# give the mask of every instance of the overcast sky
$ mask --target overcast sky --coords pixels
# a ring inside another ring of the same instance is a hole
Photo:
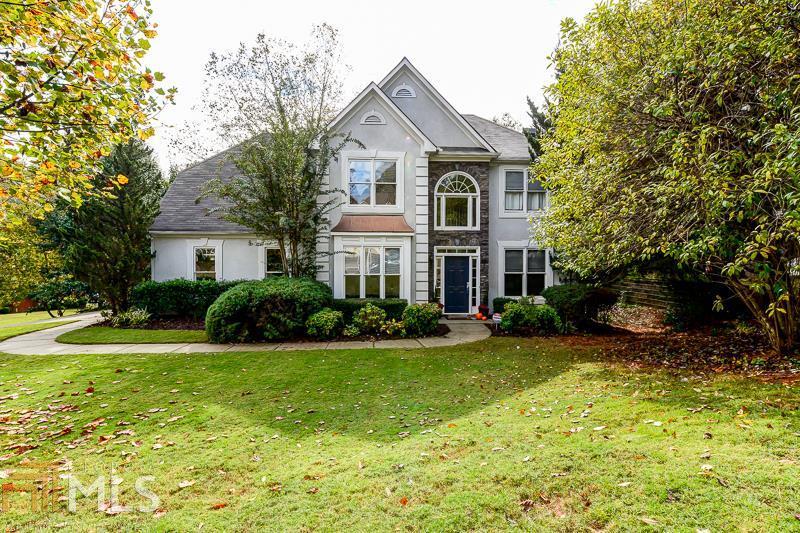
[[[595,0],[481,0],[442,1],[438,0],[369,1],[346,0],[297,0],[289,2],[225,0],[153,0],[154,18],[159,32],[145,61],[149,66],[164,73],[169,84],[178,88],[176,104],[162,113],[152,145],[156,147],[163,164],[167,163],[165,129],[194,117],[192,109],[199,96],[204,64],[212,51],[228,51],[243,41],[252,41],[259,32],[300,43],[307,40],[312,24],[326,22],[340,29],[345,59],[351,68],[344,87],[346,100],[353,97],[371,81],[379,81],[406,55],[460,113],[475,113],[488,119],[507,111],[526,125],[526,95],[541,103],[542,88],[551,78],[547,57],[556,46],[561,19],[568,17],[581,18],[594,6]]]

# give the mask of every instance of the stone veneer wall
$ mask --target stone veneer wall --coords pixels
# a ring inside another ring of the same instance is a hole
[[[429,269],[430,277],[429,291],[431,300],[433,300],[435,287],[434,278],[435,272],[433,264],[434,260],[434,248],[438,246],[480,246],[480,304],[488,304],[489,274],[489,266],[488,262],[489,250],[489,164],[484,162],[450,162],[430,161],[428,169],[429,175],[428,215],[429,225]],[[453,171],[459,171],[469,174],[478,182],[480,189],[480,229],[476,231],[454,230],[435,230],[434,216],[435,212],[434,208],[435,188],[436,184],[442,176]]]

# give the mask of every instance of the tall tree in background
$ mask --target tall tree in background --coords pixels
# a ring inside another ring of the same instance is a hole
[[[542,139],[543,152],[534,171],[551,191],[551,208],[536,231],[546,244],[561,251],[561,266],[585,276],[662,254],[729,285],[751,311],[777,351],[787,351],[797,347],[800,281],[796,273],[800,252],[800,13],[796,3],[779,0],[617,0],[597,6],[580,25],[569,19],[562,24],[562,43],[553,61],[560,75],[548,91],[555,128]]]
[[[133,139],[114,148],[109,156],[103,159],[103,171],[91,181],[96,188],[107,194],[89,197],[80,208],[70,208],[61,224],[50,224],[51,231],[59,233],[49,236],[61,249],[66,270],[107,301],[114,315],[128,308],[130,291],[133,286],[147,277],[152,256],[149,233],[149,228],[159,211],[159,201],[166,189],[165,181],[149,147],[141,141]]]
[[[548,102],[545,99],[545,106],[541,111],[532,100],[528,96],[527,103],[529,108],[528,115],[531,120],[531,127],[523,130],[528,140],[531,158],[534,162],[542,155],[543,149],[541,142],[542,137],[553,127],[552,121],[547,115]]]
[[[13,238],[11,232],[31,217],[40,218],[60,200],[79,206],[83,198],[94,191],[92,177],[100,171],[102,158],[114,145],[135,136],[145,139],[153,133],[147,122],[175,91],[155,87],[164,76],[143,66],[141,60],[150,46],[149,40],[156,35],[149,0],[124,0],[0,1],[0,160],[0,240]]]
[[[239,171],[236,176],[222,176],[207,183],[202,194],[224,200],[216,211],[225,220],[251,228],[260,240],[277,242],[281,253],[284,273],[293,276],[312,275],[315,267],[318,232],[327,223],[326,214],[341,203],[335,191],[326,189],[325,179],[330,161],[351,138],[331,135],[325,129],[335,114],[341,94],[341,54],[337,30],[327,25],[314,27],[312,40],[302,48],[260,35],[253,46],[242,45],[231,54],[213,54],[208,64],[204,106],[209,123],[216,124],[211,134],[224,140],[224,145],[239,144],[231,155]]]

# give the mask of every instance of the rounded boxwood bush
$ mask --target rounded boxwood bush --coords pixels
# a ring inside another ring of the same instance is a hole
[[[403,313],[403,322],[405,326],[406,335],[411,337],[418,336],[425,336],[430,335],[436,331],[442,312],[438,304],[434,303],[425,303],[423,304],[416,304],[408,306]]]
[[[217,343],[246,342],[286,339],[303,333],[305,323],[311,315],[331,304],[332,298],[331,290],[328,286],[313,280],[296,278],[274,277],[265,280],[241,283],[224,293],[209,307],[206,317],[206,331],[210,340]]]
[[[547,305],[532,305],[524,302],[518,303],[507,303],[501,320],[500,327],[505,331],[511,333],[531,333],[537,335],[551,335],[560,332],[562,328],[562,322],[556,311],[551,307]]]
[[[306,331],[309,336],[319,339],[329,339],[334,338],[340,335],[344,327],[344,321],[342,312],[333,310],[329,308],[325,308],[310,316],[306,322]]]

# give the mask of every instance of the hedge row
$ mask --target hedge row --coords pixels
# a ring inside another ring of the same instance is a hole
[[[177,279],[162,282],[150,281],[142,282],[134,287],[131,294],[131,305],[136,308],[145,309],[155,318],[180,317],[203,318],[214,301],[222,294],[242,282],[238,281],[190,280]]]

